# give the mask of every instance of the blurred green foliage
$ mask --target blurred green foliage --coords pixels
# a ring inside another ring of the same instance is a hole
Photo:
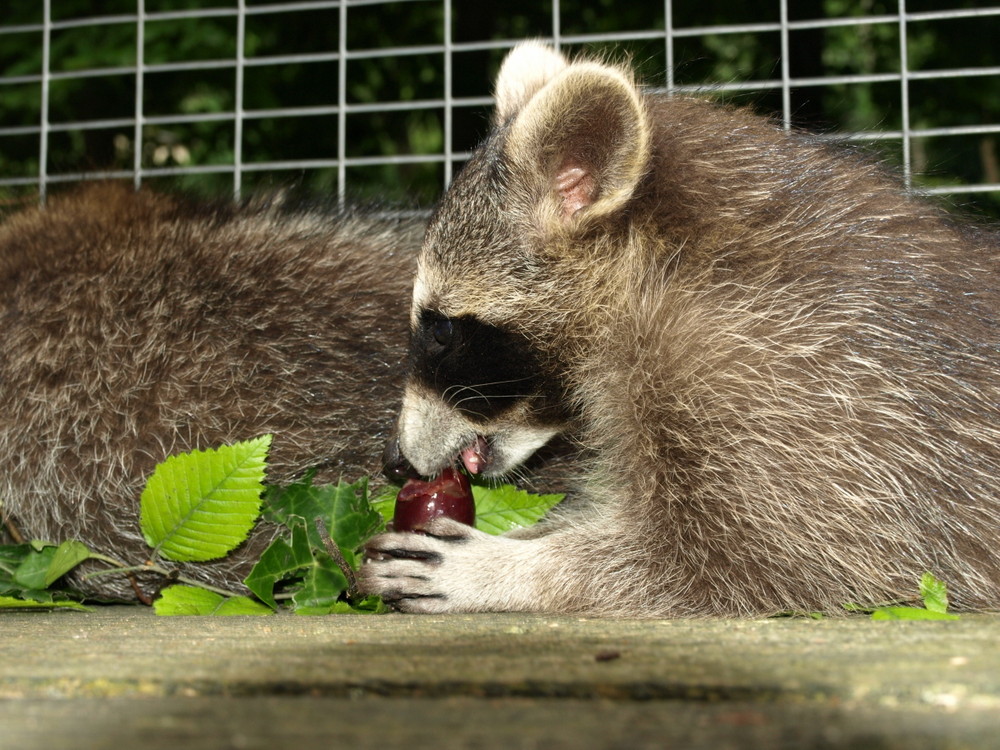
[[[242,185],[297,184],[310,191],[336,192],[339,178],[335,166],[255,171],[253,164],[337,159],[340,122],[335,107],[341,99],[359,108],[345,117],[345,157],[358,162],[345,167],[349,195],[425,206],[435,200],[445,180],[445,56],[415,48],[443,44],[443,3],[430,1],[349,5],[344,41],[339,6],[248,14],[244,32],[242,162],[249,167]],[[148,169],[196,165],[209,173],[151,178],[149,182],[214,194],[232,191],[235,137],[237,18],[210,10],[235,6],[235,0],[145,0],[146,13],[189,10],[200,15],[151,19],[143,27],[143,126],[139,145],[141,164]],[[48,172],[56,174],[98,169],[131,170],[135,157],[136,74],[119,70],[137,64],[137,23],[127,19],[98,26],[71,26],[54,30],[51,39],[52,81],[49,100]],[[893,21],[790,31],[789,60],[793,76],[810,78],[900,72],[900,24]],[[677,37],[673,49],[675,84],[773,80],[780,76],[781,36],[776,30]],[[901,129],[904,116],[899,82],[820,84],[792,91],[794,125],[825,131],[889,131]],[[997,65],[995,38],[983,25],[1000,28],[1000,17],[910,22],[905,39],[909,71]],[[918,128],[1000,123],[1000,88],[995,77],[913,80],[909,84],[909,127]],[[997,134],[917,138],[910,153],[917,186],[999,182]],[[453,2],[451,40],[458,44],[551,35],[552,4],[535,0],[508,0],[503,3]],[[664,29],[663,3],[623,3],[612,0],[561,0],[560,30],[563,35],[613,34]],[[674,28],[778,22],[778,3],[735,4],[727,0],[674,1]],[[505,49],[457,49],[452,60],[451,87],[454,97],[485,97]],[[655,86],[665,84],[666,46],[662,38],[563,47],[630,58],[644,81]],[[788,5],[792,20],[892,15],[898,10],[896,0],[798,0]],[[0,77],[37,76],[42,72],[42,31],[0,34]],[[41,88],[36,81],[0,85],[0,128],[36,127],[41,118]],[[38,174],[39,144],[36,133],[0,136],[0,176],[30,178]],[[489,107],[462,103],[452,107],[451,150],[459,155],[472,149],[486,131]],[[52,3],[54,20],[136,14],[136,0],[59,0]],[[41,24],[43,3],[25,0],[0,7],[1,27]],[[781,90],[767,89],[724,96],[765,112],[781,112]],[[952,202],[1000,217],[1000,198],[993,193],[956,196]],[[901,162],[899,141],[873,142],[891,164]],[[342,40],[351,53],[342,93],[336,55]],[[907,0],[909,13],[940,8],[931,0]],[[105,126],[80,130],[59,127],[77,121],[106,121]],[[947,8],[979,7],[977,0],[954,0]],[[400,163],[368,164],[365,159],[400,156]],[[34,190],[0,187],[0,199]],[[190,62],[191,69],[163,70],[159,65]],[[392,110],[369,111],[365,105],[398,103]],[[304,110],[284,118],[275,111],[288,106]],[[260,64],[273,55],[292,57],[277,64]],[[60,74],[106,70],[80,79]],[[315,61],[296,60],[302,53],[325,56]],[[264,0],[247,0],[251,10]]]

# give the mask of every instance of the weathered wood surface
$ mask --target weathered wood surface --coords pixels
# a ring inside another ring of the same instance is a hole
[[[414,617],[404,615],[240,618],[159,618],[139,607],[110,607],[91,613],[0,613],[0,748],[63,747],[90,748],[398,748],[662,748],[993,748],[1000,747],[1000,616],[966,616],[956,622],[875,623],[861,617],[836,620],[779,619],[758,621],[624,621],[515,615]]]

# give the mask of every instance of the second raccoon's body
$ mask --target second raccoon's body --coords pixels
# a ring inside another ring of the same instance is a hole
[[[320,466],[319,480],[354,479],[379,472],[381,446],[390,430],[406,337],[391,317],[402,313],[420,229],[413,223],[257,202],[242,206],[192,202],[112,184],[100,184],[10,217],[0,230],[0,510],[27,539],[79,539],[100,553],[138,564],[149,555],[138,526],[138,497],[154,465],[172,454],[273,433],[269,481],[288,482],[308,468]],[[217,585],[238,586],[273,532],[262,526],[236,554],[219,562],[184,566],[183,574]],[[133,596],[130,584],[123,576],[103,576],[76,583],[102,596]]]
[[[459,176],[431,223],[421,255],[412,314],[411,372],[399,422],[401,451],[420,472],[431,474],[457,459],[488,474],[507,471],[552,435],[572,431],[594,457],[577,500],[531,537],[492,539],[444,521],[425,536],[390,534],[372,542],[365,585],[411,611],[516,609],[630,615],[764,614],[788,610],[838,610],[845,601],[869,604],[913,597],[924,570],[946,581],[958,607],[1000,608],[1000,242],[995,234],[957,226],[936,209],[906,195],[873,164],[744,112],[692,100],[641,95],[625,71],[596,63],[567,63],[552,53],[529,45],[512,53],[498,80],[496,130]]]

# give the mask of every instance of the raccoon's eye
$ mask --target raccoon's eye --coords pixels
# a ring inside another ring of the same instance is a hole
[[[430,331],[433,338],[440,346],[446,346],[451,342],[453,334],[453,325],[451,320],[447,319],[438,319],[431,324]]]

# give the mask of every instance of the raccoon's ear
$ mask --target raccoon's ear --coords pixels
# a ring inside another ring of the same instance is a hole
[[[537,92],[547,83],[566,68],[568,64],[565,58],[550,47],[539,42],[529,41],[521,43],[514,47],[504,60],[495,83],[494,95],[496,103],[493,115],[493,126],[499,126],[518,113]]]
[[[537,92],[523,108],[512,123],[506,144],[506,153],[523,185],[523,197],[534,203],[534,211],[543,225],[542,230],[574,227],[589,218],[607,215],[619,208],[631,197],[648,164],[650,132],[642,97],[630,76],[617,68],[590,62],[573,64]]]

